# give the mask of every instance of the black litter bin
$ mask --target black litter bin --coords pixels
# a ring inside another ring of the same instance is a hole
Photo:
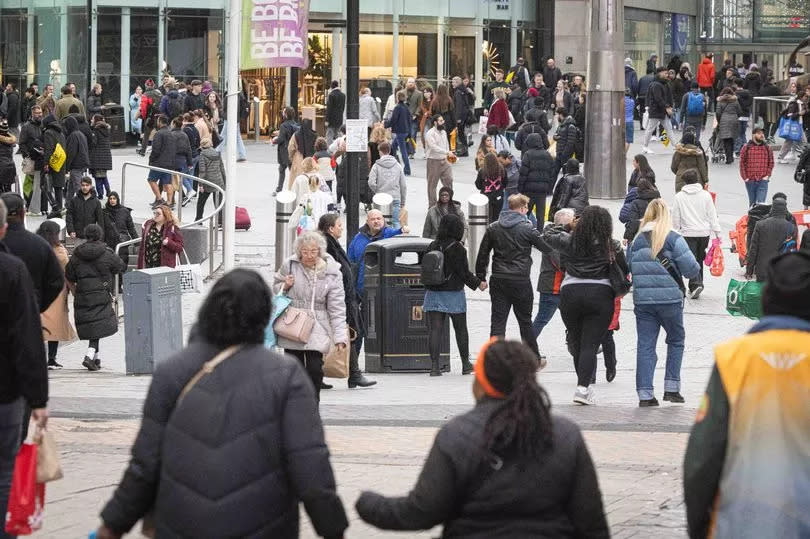
[[[126,137],[124,117],[124,108],[120,105],[111,103],[101,106],[102,114],[105,118],[105,122],[111,126],[110,137],[110,142],[111,146],[120,146],[126,144]]]
[[[371,243],[366,249],[363,262],[365,266],[363,314],[367,322],[367,334],[365,340],[365,370],[372,373],[391,372],[430,372],[431,366],[428,344],[428,329],[426,317],[422,310],[425,290],[421,282],[421,264],[422,258],[432,240],[415,237],[396,237]],[[449,371],[449,330],[446,324],[441,339],[440,367],[444,371]]]

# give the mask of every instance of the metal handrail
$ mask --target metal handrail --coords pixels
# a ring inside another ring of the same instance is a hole
[[[214,219],[217,215],[221,215],[225,205],[225,189],[209,181],[193,175],[135,162],[126,161],[122,167],[121,191],[118,203],[123,204],[126,185],[126,170],[127,166],[137,167],[164,173],[174,174],[191,179],[209,188],[215,189],[220,195],[220,202],[218,206],[213,199],[215,207],[213,211],[200,219],[187,224],[180,224],[180,230],[185,229],[208,221],[209,229],[209,246],[208,250],[209,268],[209,277],[223,264],[214,269],[214,253],[217,243],[216,225]],[[119,273],[114,276],[114,283],[113,298],[117,317],[119,308],[118,295]],[[119,253],[120,248],[138,244],[144,239],[140,237],[116,244],[115,253]],[[182,199],[178,207],[178,221],[182,221]]]
[[[759,116],[757,110],[758,101],[767,102],[781,102],[786,104],[790,101],[790,96],[757,96],[753,98],[751,112],[751,116],[752,126]]]

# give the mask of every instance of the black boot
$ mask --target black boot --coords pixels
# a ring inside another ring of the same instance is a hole
[[[363,387],[361,388],[368,387],[375,385],[377,381],[365,377],[360,371],[350,374],[348,381],[348,387],[350,388]]]
[[[462,358],[462,375],[465,375],[469,374],[473,372],[474,368],[472,364],[469,359],[470,358]]]
[[[442,376],[441,368],[440,368],[438,359],[434,360],[432,360],[432,364],[430,374],[431,377],[438,376]]]

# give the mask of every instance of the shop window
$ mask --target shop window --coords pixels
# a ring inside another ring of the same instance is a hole
[[[646,74],[646,63],[652,54],[659,54],[659,43],[662,29],[660,13],[644,10],[625,8],[624,34],[625,48],[626,55],[633,61],[633,68],[637,71],[639,78]]]
[[[121,14],[119,8],[105,8],[99,10],[97,17],[97,64],[96,82],[102,83],[104,102],[120,102],[121,46]]]
[[[87,91],[88,61],[89,63],[88,20],[86,7],[68,7],[67,34],[67,65],[62,67],[65,74],[61,80],[75,84],[78,95],[85,96]]]
[[[704,25],[708,41],[749,41],[752,37],[754,10],[754,0],[723,0],[725,1],[706,2]]]
[[[807,36],[810,31],[810,4],[805,0],[763,0],[756,3],[754,18],[754,31],[757,39],[768,40],[790,41],[794,39],[798,41]]]
[[[142,85],[149,78],[155,79],[156,84],[159,85],[161,81],[157,78],[158,68],[158,14],[157,9],[132,9],[130,20],[130,94],[138,84]]]
[[[452,36],[448,38],[448,52],[446,59],[450,76],[461,76],[468,75],[472,78],[475,74],[475,60],[477,56],[475,49],[475,37],[460,37]]]
[[[210,68],[218,66],[218,62],[209,63],[209,58],[217,58],[219,53],[219,32],[222,28],[222,15],[220,10],[202,10],[168,9],[167,13],[166,46],[166,57],[168,70],[179,80],[188,83],[195,79],[205,80],[212,79],[216,81],[219,77],[218,68],[212,73]]]
[[[27,21],[26,10],[16,9],[2,9],[0,13],[0,35],[2,39],[0,43],[0,80],[14,83],[18,90],[27,87],[27,52],[26,48],[27,38]]]

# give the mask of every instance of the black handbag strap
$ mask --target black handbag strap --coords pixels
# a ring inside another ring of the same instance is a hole
[[[657,253],[656,258],[659,263],[663,266],[675,281],[684,296],[686,295],[686,288],[683,282],[683,278],[679,273],[673,262],[663,254],[663,247],[662,250]],[[652,250],[651,232],[644,232],[644,236]]]

